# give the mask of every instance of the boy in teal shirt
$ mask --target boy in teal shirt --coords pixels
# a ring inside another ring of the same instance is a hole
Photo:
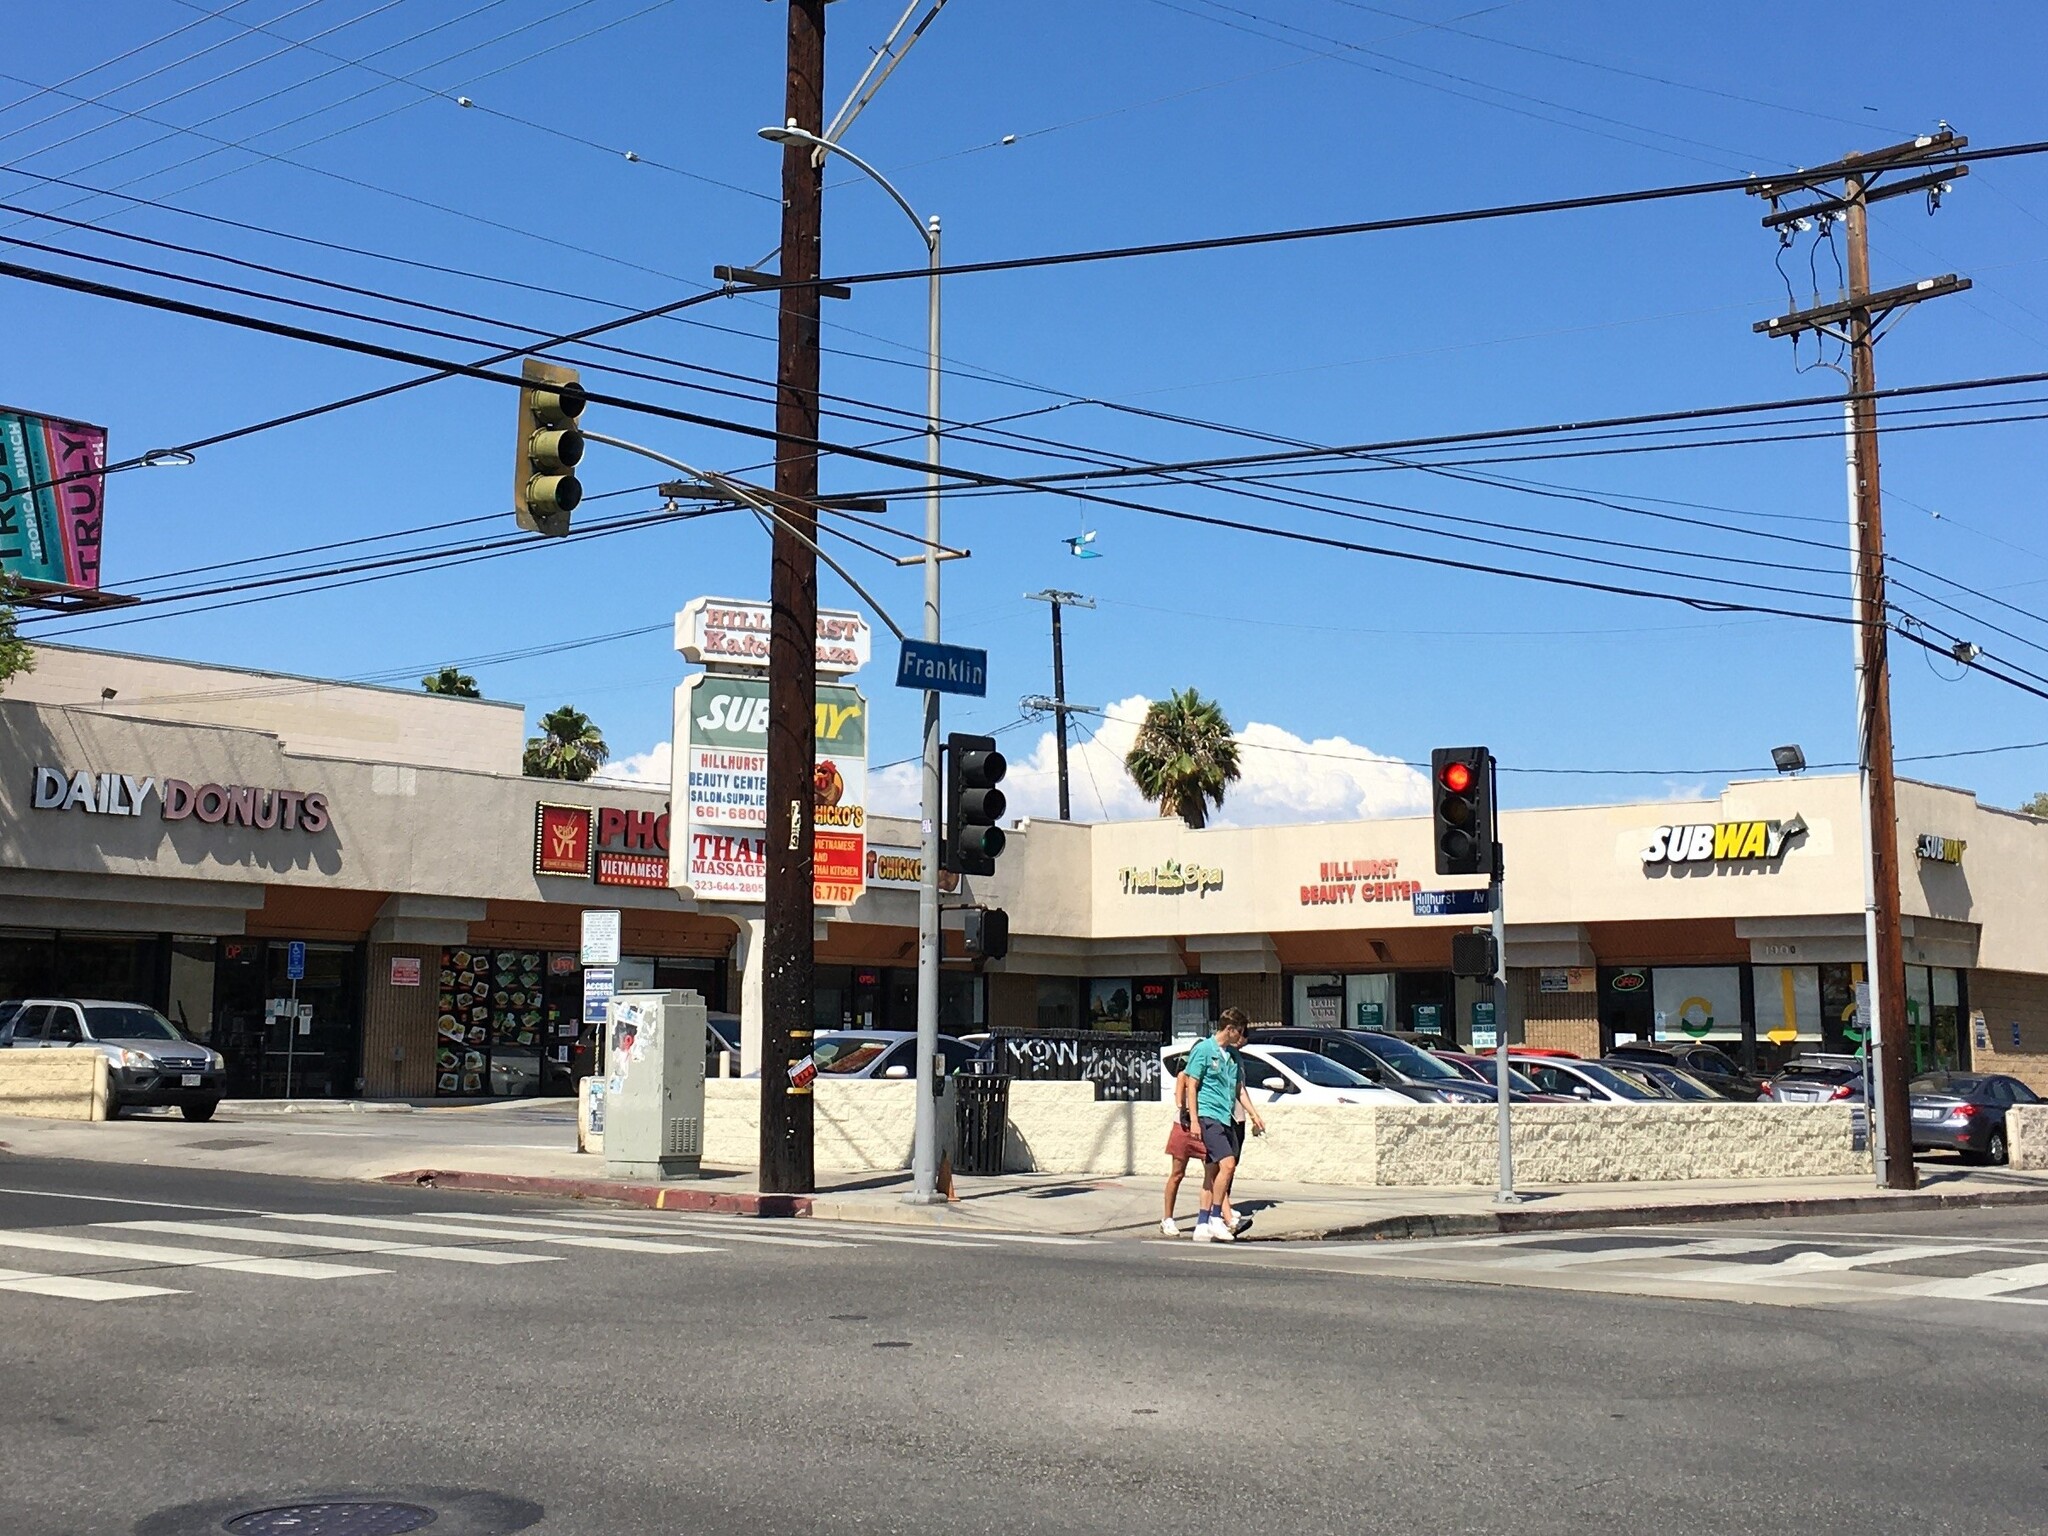
[[[1223,1215],[1242,1144],[1237,1112],[1241,1103],[1256,1133],[1264,1134],[1263,1120],[1245,1092],[1242,1050],[1249,1024],[1241,1009],[1225,1009],[1213,1036],[1196,1042],[1183,1069],[1182,1113],[1189,1109],[1185,1099],[1192,1098],[1193,1127],[1203,1142],[1205,1157],[1203,1203],[1193,1234],[1196,1242],[1235,1241],[1235,1234]]]

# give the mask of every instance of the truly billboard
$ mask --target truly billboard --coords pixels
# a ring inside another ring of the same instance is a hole
[[[107,433],[100,427],[0,407],[0,571],[20,580],[85,590],[98,590],[101,564],[103,481]]]
[[[675,739],[678,745],[674,798],[684,816],[683,880],[700,900],[758,903],[764,899],[766,862],[768,685],[765,679],[705,673],[688,679],[677,691]],[[820,685],[817,690],[814,792],[814,899],[821,904],[846,905],[858,897],[865,884],[865,798],[867,783],[867,717],[864,697],[850,686]]]

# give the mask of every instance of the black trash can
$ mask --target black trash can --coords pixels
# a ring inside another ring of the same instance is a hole
[[[952,1079],[956,1097],[955,1171],[964,1174],[999,1174],[1003,1171],[1010,1077],[980,1070],[959,1073]]]

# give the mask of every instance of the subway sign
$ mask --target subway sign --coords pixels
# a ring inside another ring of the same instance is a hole
[[[1782,857],[1792,840],[1809,830],[1802,817],[1795,816],[1787,820],[1751,820],[1706,824],[1687,824],[1659,826],[1641,855],[1644,866],[1772,861]]]

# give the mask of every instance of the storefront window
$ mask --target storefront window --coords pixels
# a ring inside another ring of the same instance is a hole
[[[1709,1040],[1724,1044],[1739,1058],[1744,1034],[1742,1012],[1740,967],[1657,967],[1652,970],[1655,1029],[1658,1040]]]
[[[1042,1030],[1073,1030],[1079,1028],[1079,982],[1073,977],[1040,977],[1037,984],[1036,1027]]]
[[[223,939],[215,954],[212,1044],[227,1059],[228,1097],[346,1097],[357,1091],[361,1049],[361,951],[353,945],[307,943],[304,977],[292,982],[287,940]]]
[[[1341,975],[1297,975],[1292,978],[1290,1023],[1296,1028],[1344,1028],[1345,982]]]
[[[1863,1041],[1857,1027],[1857,989],[1863,985],[1865,972],[1861,963],[1835,963],[1818,966],[1821,995],[1822,1050],[1827,1053],[1854,1054],[1862,1048]]]
[[[1821,1049],[1822,1041],[1820,975],[1817,966],[1757,966],[1752,973],[1759,1071],[1773,1071],[1792,1056]]]
[[[1914,1073],[1960,1069],[1963,1059],[1960,979],[1955,969],[1906,966],[1908,1044]]]
[[[1086,1029],[1127,1032],[1133,1028],[1134,982],[1128,978],[1094,978],[1088,982],[1088,1015]]]
[[[1343,1018],[1344,1027],[1366,1029],[1384,1029],[1394,1027],[1396,980],[1390,973],[1350,975],[1345,978],[1346,997]]]
[[[443,950],[439,979],[436,1084],[438,1094],[460,1096],[527,1096],[541,1092],[546,1074],[543,1060],[554,1055],[554,1042],[547,1037],[546,960],[544,952],[480,947]]]
[[[1170,1035],[1176,1039],[1192,1039],[1205,1036],[1211,1032],[1215,1015],[1215,988],[1207,978],[1190,977],[1175,981]]]

